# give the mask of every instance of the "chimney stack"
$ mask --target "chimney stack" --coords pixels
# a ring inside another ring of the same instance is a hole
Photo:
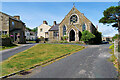
[[[14,16],[15,19],[20,20],[20,16]]]
[[[55,20],[53,23],[54,26],[57,24]]]
[[[84,16],[84,13],[81,14]]]
[[[44,24],[48,25],[47,21],[43,21],[43,25]]]

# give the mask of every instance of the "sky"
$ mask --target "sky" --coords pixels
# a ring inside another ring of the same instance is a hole
[[[57,23],[60,23],[72,8],[73,6],[73,2],[2,2],[2,7],[1,11],[8,14],[12,16],[19,15],[21,20],[24,22],[25,22],[26,26],[30,28],[34,28],[37,27],[43,23],[43,20],[46,20],[48,23],[48,25],[53,25],[53,21],[57,21]],[[98,25],[98,31],[102,32],[102,35],[106,37],[108,36],[112,36],[111,37],[118,33],[117,31],[118,30],[112,27],[113,26],[104,25],[101,23],[99,23],[99,19],[103,17],[103,11],[111,6],[117,6],[118,4],[118,2],[75,2],[75,6],[81,13],[85,13],[84,14],[95,26]]]

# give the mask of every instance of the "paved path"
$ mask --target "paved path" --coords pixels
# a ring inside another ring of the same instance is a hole
[[[25,44],[14,48],[1,51],[0,52],[0,62],[5,60],[14,55],[17,53],[21,52],[35,45],[36,44]]]
[[[111,55],[109,53],[110,50],[107,48],[111,45],[107,44],[103,44],[105,45],[95,45],[87,46],[89,47],[85,49],[76,53],[72,54],[72,55],[58,61],[48,65],[44,67],[38,67],[34,69],[33,69],[31,73],[23,76],[19,75],[12,76],[11,78],[115,78],[117,74],[116,69],[114,68],[112,63],[107,61],[107,60]]]

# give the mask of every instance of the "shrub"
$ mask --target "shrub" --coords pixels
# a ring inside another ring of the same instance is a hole
[[[95,35],[94,35],[88,31],[86,30],[87,31],[83,31],[82,34],[81,40],[85,42],[86,43],[91,39],[95,37]]]
[[[40,39],[42,41],[46,40],[44,38],[44,37],[41,36]]]
[[[114,44],[110,46],[109,49],[114,49]]]
[[[9,37],[8,33],[7,35],[1,35],[1,38],[9,38]]]
[[[63,36],[62,39],[64,41],[68,39],[68,36]]]
[[[69,43],[66,41],[59,41],[59,43]]]

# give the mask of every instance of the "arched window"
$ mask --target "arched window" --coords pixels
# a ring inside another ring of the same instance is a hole
[[[63,36],[67,35],[66,34],[66,26],[64,24],[63,29]]]
[[[82,31],[86,30],[86,26],[87,25],[83,24],[82,29]]]

